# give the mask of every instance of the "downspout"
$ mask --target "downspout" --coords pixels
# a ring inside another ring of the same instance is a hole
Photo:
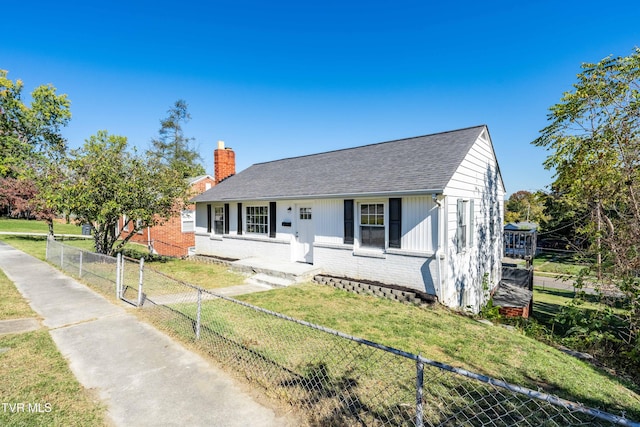
[[[435,290],[438,298],[442,303],[443,281],[443,269],[441,264],[444,259],[443,247],[444,245],[444,233],[446,222],[444,208],[444,195],[440,194],[432,194],[433,201],[434,201],[438,208],[437,243],[437,247],[435,255],[437,274],[437,287]]]

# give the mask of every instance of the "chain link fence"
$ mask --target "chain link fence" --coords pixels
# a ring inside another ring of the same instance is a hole
[[[80,249],[76,247],[62,244],[53,240],[47,239],[46,260],[55,265],[62,270],[86,281],[97,287],[100,291],[112,293],[114,292],[117,279],[117,259],[112,257]]]
[[[270,311],[173,279],[138,262],[105,260],[101,257],[50,241],[46,258],[70,273],[82,272],[82,277],[106,293],[115,294],[136,306],[159,327],[198,347],[225,366],[239,373],[252,383],[261,386],[267,394],[309,413],[309,425],[331,426],[640,426],[631,420],[441,363]],[[87,269],[89,256],[95,256],[89,264],[101,264],[99,268],[91,265],[91,274]],[[105,271],[108,264],[111,272]]]

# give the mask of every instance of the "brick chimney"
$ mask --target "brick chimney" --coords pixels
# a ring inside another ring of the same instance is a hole
[[[217,184],[223,180],[235,174],[235,152],[230,148],[225,148],[224,141],[218,141],[218,148],[214,152],[214,174],[215,184]]]

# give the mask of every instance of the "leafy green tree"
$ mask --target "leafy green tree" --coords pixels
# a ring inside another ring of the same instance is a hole
[[[544,202],[546,198],[546,193],[539,191],[532,193],[523,189],[512,194],[505,205],[505,222],[520,222],[524,221],[536,223],[540,225],[546,218],[544,206]]]
[[[588,247],[588,242],[585,241],[585,236],[578,232],[584,227],[589,214],[585,206],[581,203],[571,203],[571,199],[567,198],[552,185],[551,191],[545,195],[544,202],[544,209],[545,217],[541,224],[541,231],[538,235],[538,244],[539,246],[572,251],[581,251]]]
[[[640,343],[637,338],[640,327],[640,48],[635,48],[631,55],[624,57],[607,57],[597,63],[584,63],[572,91],[564,93],[560,102],[550,108],[549,123],[533,143],[550,151],[544,166],[555,171],[555,187],[566,205],[587,213],[584,223],[575,231],[588,243],[588,254],[593,261],[592,268],[598,279],[582,277],[578,283],[591,282],[601,289],[614,289],[625,297],[625,327],[607,331],[594,331],[609,354],[618,354],[632,361],[636,368],[633,374],[640,378]],[[594,320],[593,325],[605,324]]]
[[[161,223],[181,210],[187,196],[187,184],[175,170],[159,164],[154,160],[146,159],[127,149],[127,140],[124,136],[111,135],[106,131],[100,131],[95,135],[91,136],[80,149],[72,151],[68,163],[68,177],[61,186],[60,193],[66,211],[75,213],[79,222],[91,225],[97,252],[111,255],[127,243],[139,229]],[[123,237],[124,224],[119,224],[119,219],[124,215],[134,221],[133,232]]]
[[[22,99],[23,83],[19,79],[14,82],[8,78],[8,72],[0,69],[0,181],[7,192],[15,191],[10,196],[15,203],[12,212],[46,220],[49,225],[49,231],[53,235],[53,220],[56,210],[56,201],[59,195],[54,191],[55,183],[61,179],[60,161],[66,155],[67,143],[60,130],[68,124],[71,117],[69,100],[65,94],[58,95],[53,85],[40,85],[31,94],[31,105],[26,105]]]
[[[23,82],[19,79],[14,82],[8,78],[8,72],[0,69],[0,177],[18,177],[38,167],[38,162],[45,160],[58,161],[64,156],[67,146],[65,138],[61,135],[61,129],[68,124],[71,117],[70,108],[70,102],[66,95],[56,95],[56,88],[51,85],[42,85],[36,88],[31,94],[31,105],[27,105],[22,101]]]
[[[188,178],[206,174],[201,162],[203,161],[197,151],[190,146],[193,139],[185,137],[183,131],[182,126],[192,118],[188,112],[188,106],[184,100],[178,100],[168,112],[168,117],[160,121],[161,125],[158,138],[152,139],[152,147],[148,150],[147,155],[162,164],[179,172],[182,178]]]

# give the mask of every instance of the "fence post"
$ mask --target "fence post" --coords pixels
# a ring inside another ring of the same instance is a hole
[[[124,293],[126,288],[125,281],[125,271],[124,273],[126,262],[125,257],[121,255],[120,276],[120,292],[121,298],[124,297]]]
[[[80,251],[79,262],[79,278],[82,278],[82,271],[83,255],[83,251]]]
[[[144,258],[143,256],[140,260],[140,270],[139,277],[138,296],[137,307],[141,307],[142,303],[143,289],[144,267]]]
[[[418,427],[423,427],[423,386],[424,366],[423,362],[418,358],[416,364],[417,373],[416,378],[416,412],[415,425]]]
[[[121,264],[120,266],[121,258],[121,253],[118,253],[116,257],[116,300],[120,299],[121,295]]]
[[[201,319],[201,309],[202,291],[199,287],[197,292],[197,312],[196,321],[195,336],[196,340],[200,339]]]

